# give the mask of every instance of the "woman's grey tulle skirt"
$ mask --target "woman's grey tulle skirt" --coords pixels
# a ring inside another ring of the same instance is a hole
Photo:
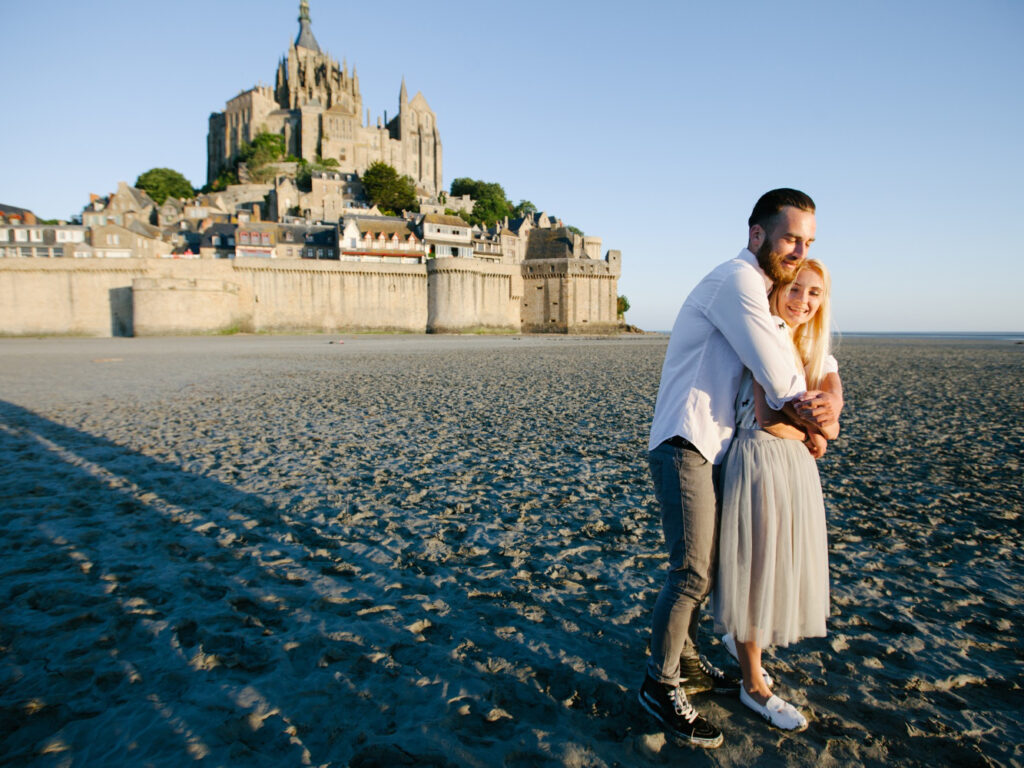
[[[722,500],[717,577],[712,598],[717,631],[730,631],[738,641],[757,643],[761,648],[792,643],[803,637],[824,636],[829,604],[828,555],[824,504],[816,462],[799,441],[776,438],[761,430],[739,429],[734,437],[722,469]]]

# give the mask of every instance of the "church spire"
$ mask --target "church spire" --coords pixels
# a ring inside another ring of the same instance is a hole
[[[300,23],[300,29],[299,34],[295,42],[295,47],[303,47],[321,54],[321,50],[311,30],[311,23],[308,0],[300,0],[300,16],[297,18]]]

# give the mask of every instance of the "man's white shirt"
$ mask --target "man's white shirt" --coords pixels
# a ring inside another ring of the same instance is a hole
[[[735,399],[744,367],[749,368],[755,380],[764,388],[768,405],[776,410],[806,391],[805,377],[795,362],[792,346],[779,333],[769,310],[767,298],[772,282],[759,267],[755,254],[744,248],[737,257],[718,266],[702,279],[686,299],[675,321],[665,358],[649,441],[650,449],[675,436],[680,436],[694,445],[705,458],[717,464],[722,461],[735,429]]]

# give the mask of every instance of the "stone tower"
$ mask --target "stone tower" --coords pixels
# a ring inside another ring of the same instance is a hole
[[[307,0],[300,1],[299,33],[278,65],[273,89],[261,85],[242,93],[227,102],[225,110],[210,116],[208,140],[208,181],[212,181],[235,160],[243,142],[251,142],[259,131],[283,135],[287,152],[313,163],[319,158],[336,160],[341,171],[363,173],[373,162],[383,161],[413,179],[421,196],[434,197],[442,188],[442,147],[435,114],[420,93],[409,100],[404,78],[400,90],[398,115],[385,125],[380,119],[372,125],[368,112],[364,118],[358,75],[323,52],[314,35]]]

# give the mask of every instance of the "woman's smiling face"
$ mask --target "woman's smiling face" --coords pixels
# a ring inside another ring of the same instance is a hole
[[[825,291],[823,277],[813,269],[804,267],[799,273],[794,281],[781,289],[777,297],[776,308],[779,315],[790,327],[795,327],[807,322],[812,319],[820,307]]]

